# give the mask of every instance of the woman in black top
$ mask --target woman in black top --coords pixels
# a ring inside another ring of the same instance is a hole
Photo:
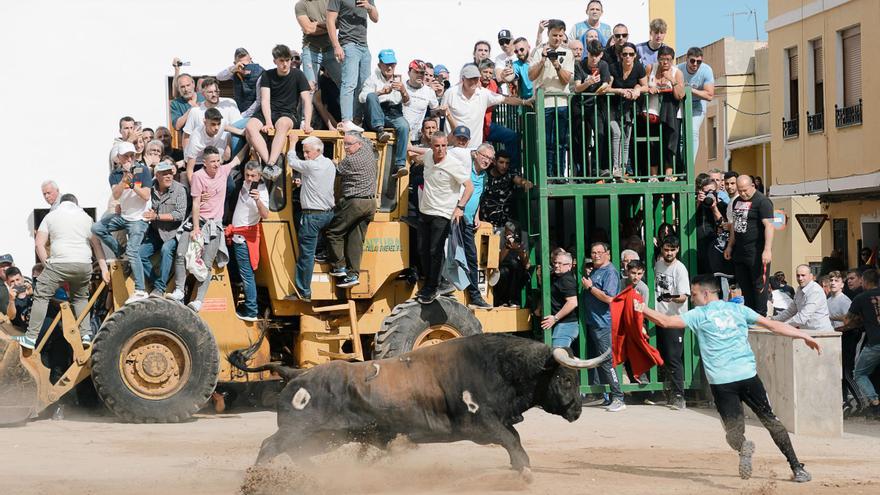
[[[630,139],[632,131],[634,104],[647,88],[647,74],[643,65],[636,60],[637,52],[634,44],[628,42],[623,45],[620,55],[620,63],[610,66],[610,74],[613,79],[611,87],[608,92],[618,96],[617,102],[612,100],[609,111],[612,142],[612,173],[614,177],[621,177],[625,168],[627,173],[632,174],[632,168],[629,162],[629,155]]]

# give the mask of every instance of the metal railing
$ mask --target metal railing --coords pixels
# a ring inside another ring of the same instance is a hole
[[[824,129],[824,114],[820,112],[812,115],[807,111],[807,128],[808,134],[821,133]]]
[[[858,104],[848,107],[839,108],[835,103],[835,119],[836,127],[839,128],[853,126],[862,124],[862,99],[859,99]]]
[[[783,139],[790,139],[795,138],[799,136],[799,121],[797,117],[794,117],[788,120],[783,117]]]

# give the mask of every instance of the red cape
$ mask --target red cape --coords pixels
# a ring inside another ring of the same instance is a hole
[[[613,364],[616,366],[629,360],[633,375],[637,377],[646,372],[656,365],[663,365],[663,361],[658,350],[652,347],[648,340],[648,336],[642,333],[643,323],[643,314],[634,310],[634,301],[644,302],[633,286],[629,286],[613,299],[611,303]]]

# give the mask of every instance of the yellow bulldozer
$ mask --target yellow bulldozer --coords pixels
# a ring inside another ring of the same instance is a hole
[[[233,368],[224,357],[235,349],[250,348],[250,365],[256,366],[274,361],[297,367],[311,367],[333,360],[360,360],[389,357],[457,337],[483,332],[512,332],[529,330],[529,310],[501,307],[485,310],[469,310],[463,303],[463,293],[439,298],[430,305],[420,305],[413,299],[418,287],[401,275],[410,267],[411,227],[403,221],[408,211],[408,177],[396,178],[391,173],[394,140],[379,146],[374,133],[364,133],[378,148],[379,162],[376,214],[366,233],[359,285],[346,289],[337,288],[329,275],[330,265],[316,262],[312,283],[312,302],[285,300],[294,290],[294,269],[299,249],[296,239],[294,172],[285,164],[281,178],[270,185],[270,217],[262,222],[261,260],[256,273],[261,315],[256,323],[236,318],[236,293],[226,268],[213,268],[210,287],[199,314],[175,302],[155,297],[124,305],[134,287],[121,262],[112,263],[110,284],[97,283],[85,314],[75,315],[70,304],[64,303],[35,350],[22,349],[7,336],[19,334],[7,323],[0,324],[0,424],[22,423],[54,403],[89,376],[101,401],[118,417],[128,422],[177,422],[189,418],[207,403],[219,384],[256,384],[281,379],[268,373],[246,373]],[[499,264],[500,238],[486,222],[478,229],[476,240],[481,280],[488,280]],[[72,351],[72,364],[53,380],[41,353],[52,332],[60,332]],[[79,335],[79,319],[86,318],[96,301],[103,301],[107,312],[91,346],[82,346]],[[344,157],[341,133],[331,131],[313,131],[325,143],[325,155],[337,162]],[[484,297],[491,302],[491,290],[481,282]]]

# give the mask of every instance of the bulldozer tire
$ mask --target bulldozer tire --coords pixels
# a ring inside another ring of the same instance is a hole
[[[380,359],[398,356],[416,349],[436,344],[453,338],[481,334],[482,330],[481,324],[469,309],[451,297],[439,297],[431,304],[423,305],[412,299],[396,306],[388,317],[384,319],[381,328],[374,339],[373,359]]]
[[[183,305],[160,298],[150,298],[125,305],[108,317],[93,343],[92,364],[92,376],[98,396],[113,413],[124,421],[136,423],[171,423],[185,421],[206,404],[216,387],[219,371],[219,352],[213,335],[203,320]]]

